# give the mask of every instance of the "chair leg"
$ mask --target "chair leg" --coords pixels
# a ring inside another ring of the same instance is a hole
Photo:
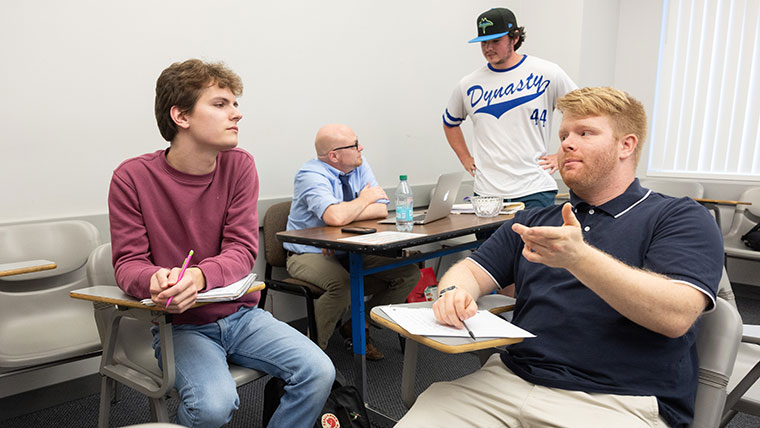
[[[150,398],[149,401],[150,408],[151,420],[157,422],[169,422],[169,418],[167,405],[166,398],[162,397],[163,398]]]
[[[413,340],[410,340],[405,347],[402,371],[402,382],[401,391],[402,401],[407,409],[411,408],[416,400],[415,388],[416,370],[419,346],[417,342]]]
[[[112,386],[113,390],[113,394],[112,403],[116,403],[120,401],[121,389],[121,385],[117,382],[115,380],[111,379]]]
[[[314,302],[313,298],[309,295],[306,296],[307,318],[308,325],[307,329],[308,337],[310,337],[314,343],[318,345],[318,335],[317,331],[315,315]]]
[[[109,422],[111,398],[114,381],[106,376],[101,376],[101,386],[98,421],[98,428],[108,428]]]

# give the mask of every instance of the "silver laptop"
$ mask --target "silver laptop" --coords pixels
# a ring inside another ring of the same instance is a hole
[[[439,177],[428,208],[424,214],[415,215],[413,218],[413,224],[426,224],[445,217],[449,215],[459,189],[463,176],[463,172],[449,173],[440,175]],[[378,222],[382,224],[391,224],[395,223],[395,215],[394,216]]]

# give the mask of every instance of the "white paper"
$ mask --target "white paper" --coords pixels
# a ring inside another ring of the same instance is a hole
[[[216,288],[205,292],[197,293],[196,302],[216,302],[236,300],[245,294],[248,289],[255,283],[256,275],[255,273],[251,273],[240,280],[226,286]],[[156,304],[149,298],[141,300],[141,304],[149,306],[153,306]]]
[[[404,232],[386,231],[338,239],[341,241],[373,245],[379,245],[410,239],[426,236],[426,234]]]
[[[470,337],[466,329],[458,329],[440,324],[436,320],[432,308],[416,308],[390,305],[382,308],[385,313],[397,324],[413,335],[431,336]],[[481,338],[522,338],[535,337],[534,335],[516,326],[486,310],[480,310],[474,316],[466,320],[467,325],[473,333],[476,339]]]

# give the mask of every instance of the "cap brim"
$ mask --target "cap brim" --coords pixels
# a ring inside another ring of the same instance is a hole
[[[510,33],[508,32],[502,32],[504,33],[500,33],[483,36],[477,37],[469,41],[468,43],[473,43],[485,41],[494,39],[502,37]]]

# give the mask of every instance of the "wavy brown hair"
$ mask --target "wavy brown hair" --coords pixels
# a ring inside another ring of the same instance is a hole
[[[243,86],[241,78],[221,62],[215,63],[209,63],[196,59],[190,59],[183,62],[174,63],[163,71],[157,80],[154,110],[157,123],[160,133],[165,140],[171,142],[177,134],[177,127],[170,114],[171,109],[174,105],[184,112],[191,112],[204,89],[216,85],[222,88],[229,88],[237,98],[242,94]]]

